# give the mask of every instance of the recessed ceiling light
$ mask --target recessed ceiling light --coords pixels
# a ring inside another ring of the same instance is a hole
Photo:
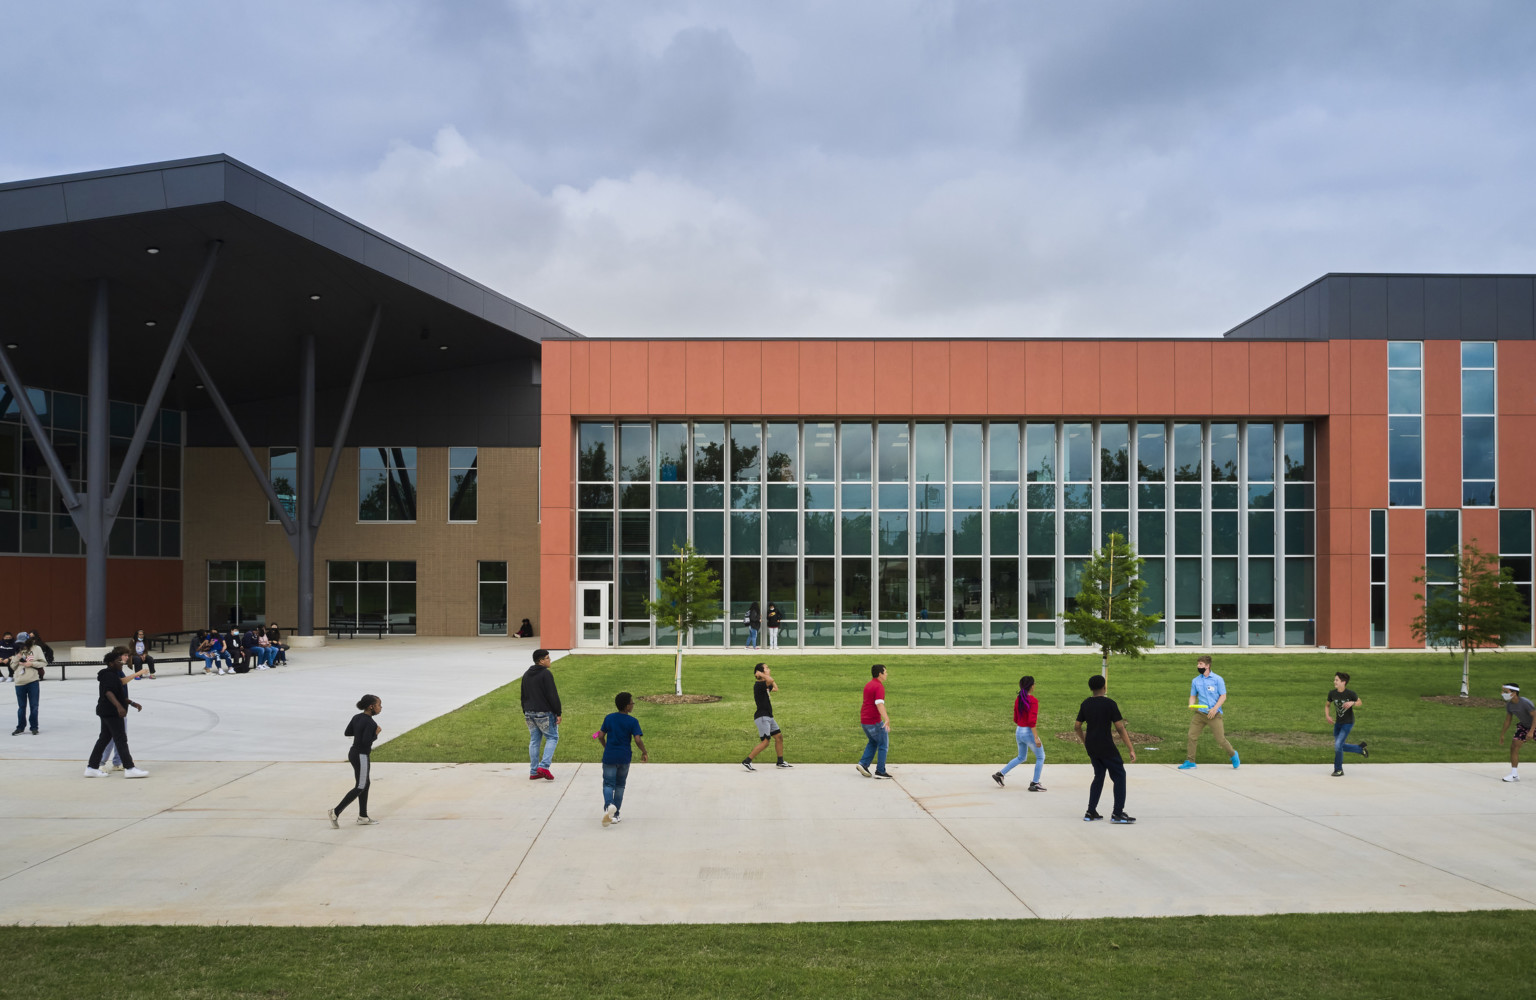
[[[153,320],[147,320],[144,325],[149,328],[157,327],[157,322]]]
[[[449,350],[448,345],[440,345],[439,348],[440,351],[445,351]]]
[[[198,390],[203,390],[205,387],[203,383],[200,382],[195,384],[194,388]]]
[[[160,248],[151,246],[146,248],[146,253],[152,255],[156,255],[160,253]]]
[[[12,350],[17,349],[19,345],[16,343],[13,342],[5,344],[6,348]]]
[[[311,294],[309,297],[311,301],[318,301],[322,298],[320,294]]]

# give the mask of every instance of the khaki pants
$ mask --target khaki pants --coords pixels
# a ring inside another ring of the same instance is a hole
[[[1188,733],[1187,760],[1195,761],[1196,750],[1198,738],[1205,729],[1209,728],[1218,744],[1229,758],[1234,754],[1234,750],[1225,737],[1223,716],[1219,713],[1213,718],[1209,717],[1204,712],[1194,711]]]

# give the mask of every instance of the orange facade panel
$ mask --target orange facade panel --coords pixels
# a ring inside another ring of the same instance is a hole
[[[1424,414],[1454,414],[1460,416],[1461,410],[1460,341],[1425,341],[1424,346],[1423,362]]]
[[[1026,356],[1025,346],[1022,342],[1006,341],[986,342],[987,358],[987,393],[989,414],[1000,416],[1017,416],[1027,411],[1025,376]]]
[[[1500,342],[1497,346],[1497,385],[1498,399],[1497,406],[1499,414],[1536,415],[1536,341],[1521,341],[1509,340]]]
[[[764,344],[759,341],[724,341],[722,359],[725,383],[729,388],[730,412],[748,415],[756,415],[762,412],[762,365]]]
[[[1331,367],[1329,346],[1328,342],[1314,342],[1305,344],[1306,371],[1305,412],[1309,414],[1324,414],[1330,412]]]
[[[837,413],[851,415],[871,415],[875,410],[874,350],[872,341],[846,341],[837,343]]]
[[[800,345],[796,342],[765,342],[762,375],[762,404],[766,414],[778,416],[797,416],[801,413],[800,370]]]
[[[1027,414],[1056,416],[1063,412],[1063,344],[1059,341],[1025,341],[1025,387]]]
[[[1247,342],[1232,341],[1212,343],[1212,389],[1211,402],[1213,414],[1221,416],[1243,416],[1252,413],[1247,372],[1250,346]]]
[[[1504,507],[1536,507],[1536,463],[1530,454],[1530,442],[1536,439],[1536,415],[1501,415],[1499,419],[1497,465],[1497,502]]]
[[[913,365],[913,344],[909,341],[881,341],[874,344],[875,407],[874,412],[880,415],[904,415],[919,412],[914,406]]]
[[[725,413],[725,387],[727,376],[723,363],[724,359],[723,343],[717,341],[690,341],[685,343],[686,384],[683,390],[688,414],[717,416]]]
[[[1101,413],[1099,360],[1100,356],[1100,343],[1091,341],[1068,341],[1063,344],[1061,377],[1062,393],[1062,413],[1073,416],[1097,414]],[[1109,412],[1120,412],[1112,404]]]
[[[1251,413],[1257,416],[1283,416],[1287,412],[1285,386],[1286,345],[1282,343],[1253,342],[1250,346],[1248,374]]]
[[[1461,418],[1459,414],[1432,414],[1424,416],[1424,503],[1430,507],[1460,507],[1462,495],[1461,462]]]
[[[642,341],[615,341],[610,344],[611,387],[610,392],[610,411],[621,416],[642,416],[648,413],[648,345]]]
[[[1205,342],[1175,342],[1174,347],[1174,395],[1172,412],[1190,416],[1203,416],[1212,414],[1212,344]]]
[[[803,411],[808,415],[834,415],[838,412],[836,406],[837,374],[837,356],[836,345],[830,342],[807,341],[801,342],[799,354],[800,393]]]
[[[1102,344],[1099,354],[1100,387],[1099,391],[1101,402],[1106,409],[1112,409],[1115,414],[1130,416],[1138,415],[1138,345],[1133,342]]]
[[[1174,343],[1154,342],[1140,342],[1137,351],[1137,406],[1139,415],[1154,417],[1170,415],[1176,412],[1175,397],[1175,347]]]
[[[541,405],[543,412],[571,413],[570,389],[571,385],[570,358],[572,351],[572,341],[550,341],[542,344],[540,365],[541,391]]]
[[[950,360],[949,345],[941,341],[914,341],[912,345],[912,413],[923,415],[944,415],[949,412],[950,400]]]
[[[1288,415],[1301,415],[1306,413],[1306,344],[1301,342],[1291,342],[1286,344],[1286,411]]]
[[[1351,360],[1350,411],[1354,414],[1387,414],[1387,350],[1385,341],[1350,341]]]
[[[957,416],[982,416],[992,412],[989,404],[987,370],[987,348],[983,341],[964,339],[949,342],[949,378],[948,393],[951,403],[950,412]]]
[[[688,412],[685,393],[687,379],[685,343],[680,341],[651,342],[647,375],[649,413],[656,416],[682,416]]]

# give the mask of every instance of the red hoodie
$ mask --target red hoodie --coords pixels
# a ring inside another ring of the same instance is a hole
[[[1038,701],[1033,695],[1020,693],[1014,704],[1014,718],[1016,726],[1033,728],[1036,724],[1038,716],[1039,705]]]

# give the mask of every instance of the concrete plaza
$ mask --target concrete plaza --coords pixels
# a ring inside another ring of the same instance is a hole
[[[518,676],[532,643],[360,640],[309,652],[290,669],[233,677],[172,677],[134,685],[146,711],[129,719],[131,742],[150,779],[86,780],[79,776],[94,733],[94,682],[45,682],[42,736],[0,737],[0,924],[185,923],[325,924],[678,922],[1061,917],[1536,907],[1536,788],[1499,782],[1499,764],[1350,763],[1347,778],[1329,778],[1327,765],[1215,767],[1185,773],[1163,764],[1130,767],[1130,827],[1082,823],[1088,767],[1050,764],[1044,794],[1027,794],[1024,768],[1001,790],[982,766],[895,764],[895,781],[864,780],[847,763],[745,772],[739,765],[634,764],[623,824],[602,828],[598,767],[556,764],[556,782],[528,781],[519,719],[508,719],[508,764],[377,764],[370,799],[376,827],[331,829],[323,814],[350,784],[340,729],[364,689],[386,698],[385,735],[403,731]]]

